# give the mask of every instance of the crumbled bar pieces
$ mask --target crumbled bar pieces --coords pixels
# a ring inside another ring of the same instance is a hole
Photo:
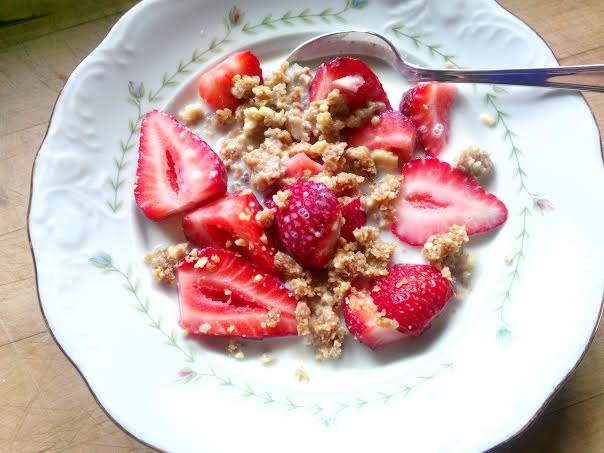
[[[493,164],[488,153],[482,150],[477,145],[471,145],[458,156],[455,162],[454,166],[463,172],[477,179],[484,178],[493,172]]]
[[[267,353],[263,353],[260,358],[261,362],[262,365],[267,366],[273,363],[274,363],[275,359]]]
[[[187,255],[190,247],[188,243],[180,243],[182,244],[173,245],[166,248],[161,248],[148,253],[144,257],[146,263],[150,265],[153,277],[159,282],[165,284],[169,284],[173,283],[176,277],[176,270],[180,261]]]
[[[365,206],[369,213],[378,210],[381,214],[381,219],[380,226],[384,227],[389,225],[393,217],[395,208],[394,203],[395,200],[402,183],[402,176],[387,175],[381,182],[380,181],[370,195],[364,199]]]
[[[396,170],[399,164],[399,160],[397,155],[389,151],[376,149],[371,152],[371,158],[373,159],[375,167],[387,171],[390,170]]]
[[[185,124],[189,126],[197,124],[205,118],[205,114],[200,104],[195,103],[186,105],[183,110],[178,113],[179,117]]]
[[[227,350],[230,356],[238,360],[243,360],[245,356],[241,345],[238,341],[234,339],[230,339],[228,345]]]
[[[457,276],[461,282],[465,284],[468,280],[470,276],[475,263],[474,255],[464,253],[464,246],[469,239],[464,226],[453,225],[447,233],[443,234],[432,235],[425,243],[422,252],[431,265],[440,270],[445,277],[453,280],[453,275]]]
[[[310,379],[308,374],[305,369],[301,366],[294,371],[294,375],[299,382],[304,383],[306,384],[310,382]]]
[[[480,117],[481,122],[486,125],[490,127],[496,126],[497,122],[491,115],[487,114],[481,114]]]

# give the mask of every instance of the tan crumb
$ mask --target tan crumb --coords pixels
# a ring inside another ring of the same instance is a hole
[[[205,115],[201,105],[196,103],[186,105],[178,114],[179,118],[188,126],[194,125],[198,123],[204,119]]]
[[[234,241],[235,245],[241,247],[246,247],[247,245],[247,241],[245,239],[239,238]]]
[[[377,115],[385,111],[386,107],[384,103],[371,101],[366,106],[355,111],[345,120],[346,127],[351,128],[359,127],[365,123],[370,120],[373,122],[373,118]],[[379,116],[378,121],[379,123]]]
[[[281,314],[279,310],[273,308],[268,311],[266,321],[262,322],[266,325],[263,326],[263,328],[268,327],[273,328],[277,326],[280,322],[281,320]]]
[[[274,221],[274,217],[276,210],[273,208],[266,208],[256,213],[255,218],[256,222],[261,229],[267,229],[271,227]]]
[[[240,99],[248,99],[254,96],[253,89],[260,85],[260,76],[250,76],[246,75],[242,76],[238,74],[233,77],[232,81],[233,85],[232,84],[231,92],[235,98]]]
[[[228,345],[227,350],[230,356],[238,360],[243,360],[245,356],[243,351],[242,346],[238,341],[234,339],[230,339]]]
[[[289,198],[291,195],[291,191],[287,190],[283,191],[279,191],[272,197],[273,201],[278,208],[282,209],[286,208],[288,204],[287,202]]]
[[[475,263],[475,259],[473,255],[464,253],[464,246],[469,239],[464,226],[453,225],[447,233],[434,235],[429,238],[424,245],[422,252],[431,265],[442,271],[444,277],[452,279],[454,274],[458,277],[462,283],[467,282],[469,278]]]
[[[234,114],[233,116],[233,111],[228,108],[223,108],[225,109],[220,109],[215,112],[214,119],[214,125],[218,127],[224,127],[229,126],[234,123],[235,119]]]
[[[295,369],[294,374],[294,375],[299,382],[302,383],[306,384],[310,382],[310,378],[308,374],[305,369],[301,366]]]
[[[251,216],[250,215],[243,212],[240,212],[238,216],[240,220],[245,221],[249,221],[251,220]]]
[[[480,117],[480,121],[484,124],[490,127],[491,127],[495,126],[497,122],[496,121],[491,115],[487,114],[481,114]]]
[[[360,186],[366,179],[362,176],[345,172],[341,172],[334,176],[320,175],[313,176],[310,180],[323,183],[334,192],[337,197],[346,196],[356,196],[360,191]]]
[[[202,269],[206,266],[208,262],[208,258],[206,257],[201,257],[201,258],[197,260],[194,266],[194,268],[198,269]]]
[[[204,334],[208,332],[211,328],[211,325],[208,323],[204,323],[200,325],[198,330],[199,330],[200,333]]]
[[[455,161],[454,166],[470,176],[471,176],[477,179],[483,178],[492,173],[494,167],[491,158],[487,152],[482,150],[476,145],[470,145],[469,147],[462,151]]]
[[[234,332],[235,328],[235,326],[234,325],[230,325],[227,329],[227,332],[230,333]]]
[[[376,167],[385,171],[397,169],[399,164],[399,159],[397,155],[389,151],[377,149],[371,152],[371,156],[373,160]]]
[[[505,263],[509,265],[513,263],[515,256],[513,254],[509,254],[504,257],[504,259]]]
[[[166,248],[161,248],[148,253],[144,257],[145,262],[151,266],[151,269],[154,279],[163,284],[171,284],[176,279],[176,270],[180,261],[186,256],[190,247],[188,243],[180,243],[182,244],[173,245]]]
[[[260,274],[256,274],[253,278],[253,282],[257,283],[262,281],[263,280],[263,276]]]
[[[267,366],[273,363],[274,363],[275,359],[273,357],[266,353],[263,353],[261,356],[261,364],[265,366]]]
[[[402,183],[402,176],[388,175],[380,181],[371,193],[369,197],[365,199],[365,206],[368,211],[371,212],[379,211],[381,215],[380,227],[386,227],[391,221],[394,214],[394,202]]]

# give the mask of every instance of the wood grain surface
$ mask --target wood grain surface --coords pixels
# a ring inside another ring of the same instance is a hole
[[[33,265],[26,230],[26,220],[32,164],[45,133],[54,103],[63,84],[76,65],[100,42],[119,17],[135,2],[131,0],[60,0],[20,1],[4,0],[0,6],[0,451],[66,451],[101,452],[150,450],[119,429],[99,407],[78,373],[54,343],[43,320],[37,300]],[[524,434],[496,450],[500,451],[597,452],[604,451],[604,338],[600,332],[596,337],[583,362],[534,424]],[[502,0],[501,4],[536,30],[548,43],[562,64],[604,62],[604,1],[600,0]],[[587,94],[587,99],[602,131],[604,131],[604,94]]]

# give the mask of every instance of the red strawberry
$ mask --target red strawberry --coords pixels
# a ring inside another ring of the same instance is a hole
[[[262,72],[258,58],[249,51],[240,51],[232,54],[216,66],[200,75],[198,82],[198,89],[200,97],[206,101],[213,109],[222,109],[227,108],[234,110],[241,104],[241,100],[235,98],[231,92],[232,85],[232,80],[235,75],[259,76],[262,82]]]
[[[428,155],[437,157],[444,148],[448,142],[450,126],[450,110],[456,94],[456,88],[454,84],[430,82],[408,90],[404,95],[401,101],[400,110],[412,120],[417,128],[419,135],[419,140]]]
[[[298,182],[285,188],[291,193],[286,202],[287,206],[282,208],[278,207],[275,217],[278,235],[286,250],[300,265],[312,269],[321,269],[332,257],[335,252],[340,234],[341,212],[340,204],[332,191],[324,183],[309,182]]]
[[[354,230],[365,225],[367,217],[361,203],[361,199],[358,197],[348,203],[342,206],[342,215],[345,220],[345,222],[340,231],[340,236],[344,238],[348,241],[355,241],[354,234],[353,235]]]
[[[227,184],[227,174],[222,162],[206,142],[176,121],[176,119],[164,112],[153,110],[145,115],[141,125],[139,154],[134,191],[135,201],[146,216],[154,220],[160,220],[194,208],[211,199],[226,192]]]
[[[273,336],[297,335],[297,327],[295,312],[297,301],[294,295],[276,278],[265,273],[252,265],[239,255],[230,251],[208,247],[198,252],[198,261],[189,262],[185,258],[180,262],[177,275],[180,310],[180,323],[183,328],[194,334],[258,339]]]
[[[388,98],[378,78],[364,62],[358,59],[346,57],[340,57],[321,65],[317,70],[310,86],[310,101],[325,99],[330,92],[336,88],[346,96],[348,106],[351,111],[362,107],[370,101],[377,101],[385,103],[387,110],[391,108]]]
[[[379,313],[371,297],[367,291],[353,291],[346,297],[343,310],[345,322],[350,332],[360,341],[372,349],[376,349],[384,347],[400,341],[408,337],[407,336],[396,329],[397,323],[392,320],[386,318]]]
[[[403,167],[402,173],[404,182],[395,201],[396,210],[391,231],[403,241],[412,245],[423,245],[431,235],[446,233],[453,224],[464,225],[468,234],[484,232],[500,225],[506,221],[508,214],[506,206],[494,195],[487,192],[473,179],[447,163],[434,158],[414,159]]]
[[[248,258],[268,272],[274,274],[279,273],[274,263],[274,255],[276,251],[269,238],[256,222],[255,215],[263,209],[251,190],[234,194],[229,194],[184,216],[182,224],[185,235],[189,241],[199,246],[210,246],[224,248],[230,247],[245,254]]]
[[[313,160],[303,153],[299,153],[288,159],[285,163],[286,175],[289,177],[299,178],[306,175],[315,175],[319,173],[323,170],[323,166]]]
[[[426,330],[454,294],[454,285],[435,268],[429,265],[407,264],[396,264],[391,267],[388,274],[375,280],[369,292],[379,312],[383,313],[385,317],[395,320],[398,324],[398,331],[409,336],[418,336]]]
[[[411,120],[401,113],[393,110],[389,110],[384,112],[379,116],[380,120],[378,124],[374,125],[370,122],[358,128],[351,129],[348,135],[347,140],[349,146],[354,147],[364,145],[370,150],[381,149],[393,152],[398,155],[400,163],[405,163],[411,159],[415,150],[417,142],[417,132],[415,126]]]

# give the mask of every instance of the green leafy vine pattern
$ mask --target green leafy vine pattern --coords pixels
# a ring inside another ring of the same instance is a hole
[[[528,231],[528,221],[533,212],[546,213],[554,209],[550,201],[529,190],[527,186],[527,171],[523,168],[521,158],[523,154],[516,141],[517,135],[511,128],[507,119],[510,115],[502,110],[498,102],[501,96],[508,93],[504,88],[496,85],[491,85],[489,90],[484,96],[485,107],[494,114],[495,126],[503,131],[502,140],[509,145],[509,159],[515,163],[514,177],[519,183],[518,189],[525,200],[519,212],[521,227],[515,237],[517,244],[516,249],[513,254],[506,258],[512,268],[511,272],[507,276],[506,286],[496,310],[498,312],[500,325],[497,332],[497,336],[503,343],[511,340],[511,327],[506,318],[505,311],[507,305],[511,300],[512,291],[520,276],[520,264],[525,258],[526,240],[530,237]],[[450,67],[460,68],[455,55],[444,52],[441,45],[432,42],[422,33],[408,30],[403,23],[398,23],[390,27],[391,33],[397,38],[410,40],[416,48],[423,48],[427,49],[431,57],[438,59]]]
[[[379,391],[367,397],[357,397],[349,400],[332,402],[328,404],[317,402],[307,402],[295,399],[289,396],[280,396],[270,392],[253,388],[250,384],[239,382],[219,372],[213,367],[209,366],[204,370],[199,369],[194,350],[184,347],[180,339],[180,335],[177,330],[173,329],[169,332],[165,329],[159,315],[154,315],[151,308],[150,299],[141,297],[140,280],[133,278],[131,265],[124,271],[115,265],[111,256],[105,252],[100,252],[93,257],[89,258],[90,263],[103,272],[116,274],[122,279],[124,289],[133,296],[136,302],[135,308],[146,316],[150,327],[159,331],[164,337],[167,345],[176,349],[184,356],[184,361],[190,364],[177,371],[177,380],[183,383],[195,382],[204,379],[210,379],[237,392],[243,397],[254,400],[262,404],[283,408],[289,411],[298,410],[304,410],[318,418],[321,423],[328,427],[333,425],[338,417],[346,411],[359,410],[368,405],[379,403],[386,404],[392,400],[400,397],[405,398],[413,391],[422,385],[434,379],[443,372],[452,368],[453,363],[443,363],[431,373],[417,377],[411,382],[404,384],[398,385],[391,389]]]
[[[232,7],[223,21],[225,30],[222,36],[211,38],[206,48],[202,50],[195,48],[188,59],[179,61],[174,72],[163,72],[158,89],[146,89],[143,82],[130,81],[128,85],[128,94],[126,101],[134,106],[136,110],[135,115],[129,119],[129,132],[127,138],[119,140],[119,152],[113,159],[115,170],[114,175],[109,177],[107,183],[110,190],[110,195],[105,201],[107,208],[113,213],[120,211],[123,206],[123,201],[120,196],[120,191],[127,182],[125,170],[130,164],[130,155],[135,146],[145,112],[162,100],[162,95],[166,88],[177,85],[183,75],[190,73],[193,66],[206,61],[210,54],[223,52],[222,45],[233,42],[232,35],[238,29],[247,34],[255,34],[265,30],[275,29],[279,26],[295,27],[296,23],[314,24],[318,22],[330,23],[334,22],[347,23],[345,14],[351,10],[359,10],[367,6],[367,0],[346,0],[340,9],[326,8],[317,12],[312,12],[308,7],[296,13],[289,9],[280,16],[275,16],[271,13],[267,14],[256,24],[245,21],[245,13],[237,7]]]

